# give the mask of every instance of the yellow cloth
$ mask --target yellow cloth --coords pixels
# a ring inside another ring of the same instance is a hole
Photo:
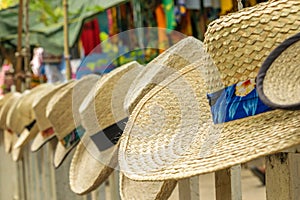
[[[232,10],[233,6],[233,5],[232,1],[234,0],[222,0],[220,1],[221,9],[221,13],[219,14],[224,15],[228,13],[228,12]]]

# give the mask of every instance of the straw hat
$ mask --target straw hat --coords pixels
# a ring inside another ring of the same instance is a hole
[[[10,96],[14,93],[9,92],[11,93],[8,93],[3,96],[1,96],[0,101],[0,111],[2,107],[7,100],[9,97],[10,99]]]
[[[4,130],[6,130],[7,129],[6,122],[7,115],[10,108],[19,97],[20,99],[21,94],[19,92],[15,92],[13,93],[9,93],[4,96],[2,100],[3,104],[0,111],[0,128]]]
[[[129,90],[125,99],[124,107],[130,114],[136,105],[143,97],[146,94],[154,87],[169,76],[187,65],[196,61],[204,54],[205,54],[202,42],[192,37],[187,38],[182,40],[168,49],[145,67],[145,68],[134,81]],[[171,194],[176,185],[177,181],[173,180],[161,181],[135,181],[130,179],[120,172],[120,192],[122,199],[167,199]],[[136,190],[135,188],[140,188],[140,190]]]
[[[10,153],[11,147],[12,146],[11,141],[12,141],[11,134],[8,130],[3,130],[4,140],[4,145],[5,151],[6,153]],[[8,93],[3,96],[2,97],[0,101],[0,111],[6,101],[10,98],[13,93]]]
[[[54,165],[57,169],[61,165],[63,161],[68,154],[76,145],[79,141],[85,130],[81,126],[78,108],[85,97],[101,76],[92,74],[84,77],[78,81],[76,81],[67,85],[55,93],[47,105],[46,115],[52,125],[56,135],[59,141],[57,144],[54,156]]]
[[[4,96],[2,100],[3,103],[0,112],[0,128],[4,130],[4,141],[5,151],[6,153],[10,153],[12,145],[13,140],[12,133],[13,135],[13,131],[8,128],[7,125],[7,116],[10,109],[16,102],[21,96],[21,94],[17,92],[13,92],[15,93],[9,93]]]
[[[211,59],[204,59],[183,69],[177,74],[171,76],[152,90],[138,103],[131,116],[124,131],[119,152],[119,161],[120,167],[129,178],[140,180],[155,180],[178,179],[219,170],[288,148],[300,143],[300,115],[299,111],[272,110],[260,102],[255,89],[255,81],[248,79],[255,78],[261,64],[265,58],[275,46],[298,30],[300,25],[300,1],[289,0],[264,3],[221,18],[210,25],[206,34],[205,43],[209,54],[211,54],[216,66]]]
[[[36,121],[34,112],[33,111],[32,104],[35,99],[41,96],[46,92],[54,86],[50,84],[41,84],[32,89],[26,94],[22,95],[21,99],[18,102],[15,109],[16,109],[17,115],[19,115],[19,117],[12,117],[12,120],[13,126],[20,127],[14,132],[19,133],[21,133],[18,140],[16,142],[13,148],[17,148],[25,145],[37,135],[39,131]]]
[[[66,83],[61,84],[54,86],[41,96],[40,97],[35,99],[32,105],[34,113],[36,117],[36,121],[39,129],[40,131],[34,139],[31,146],[31,151],[35,152],[39,150],[46,142],[56,137],[55,136],[55,135],[52,125],[46,116],[46,108],[48,103],[54,94],[60,90],[62,88],[73,82],[75,80],[71,80]]]
[[[300,51],[300,33],[298,33],[291,37],[280,44],[277,48],[272,51],[261,67],[257,77],[257,88],[260,99],[267,105],[273,108],[290,109],[300,109],[300,74],[299,65],[300,57],[299,59]]]
[[[123,107],[124,99],[130,85],[134,79],[142,69],[143,67],[134,61],[121,66],[109,73],[97,82],[96,86],[90,92],[85,99],[79,109],[83,127],[84,127],[86,131],[75,151],[70,168],[70,184],[72,191],[78,194],[85,194],[95,189],[104,182],[117,166],[117,154],[118,144],[114,145],[119,139],[119,133],[121,133],[127,119],[127,114]]]
[[[127,99],[124,103],[126,109],[131,113],[133,109],[142,97],[152,88],[163,80],[168,76],[187,65],[194,62],[198,60],[200,56],[204,53],[203,45],[201,41],[192,37],[188,37],[183,39],[165,51],[147,64],[146,69],[137,77],[129,90],[127,94],[131,97]]]

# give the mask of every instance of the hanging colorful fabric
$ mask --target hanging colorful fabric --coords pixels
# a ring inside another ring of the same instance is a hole
[[[173,0],[162,0],[163,7],[165,12],[166,18],[166,28],[170,30],[166,30],[169,32],[171,32],[172,29],[173,31],[176,25],[175,17],[174,12],[174,4]]]
[[[162,53],[165,48],[166,50],[168,43],[168,39],[165,28],[166,28],[166,18],[162,5],[159,5],[155,10],[156,17],[157,23],[158,28],[161,28],[159,29],[158,30],[158,44],[159,52]]]

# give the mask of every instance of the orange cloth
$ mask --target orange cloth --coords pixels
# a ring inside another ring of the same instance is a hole
[[[161,6],[163,5],[160,5],[156,7],[155,11],[157,24],[158,30],[158,43],[159,51],[160,53],[166,49],[168,44],[168,39],[166,31],[166,19],[163,7]]]

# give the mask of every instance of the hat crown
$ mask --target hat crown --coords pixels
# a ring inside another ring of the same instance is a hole
[[[18,122],[19,117],[18,112],[15,112],[16,105],[23,94],[17,92],[12,94],[7,100],[2,107],[1,111],[0,112],[0,124],[1,128],[5,129],[9,128],[19,132],[23,130],[21,129],[20,131],[20,125]]]
[[[16,108],[20,115],[22,120],[20,122],[24,127],[30,123],[35,119],[35,115],[33,109],[33,104],[34,100],[40,96],[43,96],[43,92],[46,92],[50,86],[50,84],[42,84],[30,90],[24,94],[23,95],[18,103]]]
[[[149,63],[147,65],[141,73],[137,76],[129,90],[126,98],[124,104],[126,110],[131,113],[133,109],[140,100],[146,94],[154,87],[170,75],[188,65],[198,60],[201,55],[205,54],[203,43],[199,40],[193,37],[188,37],[183,39],[165,51],[154,59]]]
[[[62,88],[72,82],[73,81],[55,86],[51,89],[48,90],[41,98],[37,99],[33,102],[33,109],[37,120],[37,124],[40,130],[45,130],[51,127],[52,125],[49,120],[46,116],[46,113],[47,105],[55,93],[59,91]]]
[[[94,75],[89,75],[85,76],[81,79],[73,82],[61,89],[52,97],[47,106],[47,116],[53,126],[54,129],[58,138],[58,139],[62,139],[70,133],[81,124],[78,109],[84,98],[88,93],[89,91],[95,84],[100,77],[100,76],[92,74]]]
[[[143,67],[134,61],[121,66],[120,66],[101,78],[97,83],[94,89],[89,93],[87,97],[83,102],[79,110],[82,123],[85,128],[88,132],[95,133],[112,125],[128,116],[123,106],[124,99],[127,92],[131,83]]]
[[[278,1],[262,3],[250,8],[247,8],[235,13],[233,13],[216,20],[210,24],[206,33],[204,43],[207,51],[212,57],[220,72],[221,78],[226,86],[228,86],[243,81],[256,78],[259,69],[265,59],[273,49],[287,38],[297,33],[300,28],[300,1],[296,0],[278,0]]]

